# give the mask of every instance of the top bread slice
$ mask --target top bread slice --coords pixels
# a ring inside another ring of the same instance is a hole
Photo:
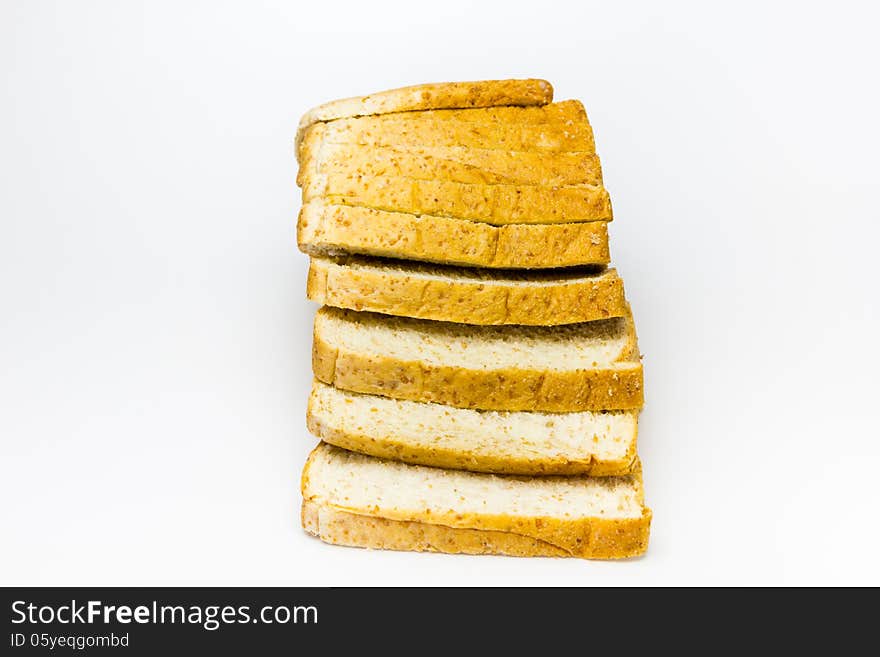
[[[515,326],[479,326],[396,317],[324,307],[315,316],[312,366],[316,379],[342,389],[415,401],[441,403],[456,407],[488,410],[565,412],[640,408],[643,402],[642,373],[634,327],[631,316],[555,327]]]
[[[297,144],[304,130],[316,123],[351,117],[436,109],[489,107],[496,106],[528,106],[549,104],[553,97],[553,87],[548,81],[537,79],[512,79],[466,82],[428,83],[384,91],[365,96],[342,99],[328,102],[306,112],[300,121],[297,136]]]
[[[522,478],[411,465],[350,452],[321,443],[311,454],[302,473],[303,527],[327,542],[365,547],[485,554],[490,553],[608,559],[638,556],[646,550],[652,512],[645,506],[640,468],[628,476],[598,478],[585,476]]]
[[[615,270],[576,269],[527,272],[468,269],[359,257],[332,259],[312,256],[308,276],[307,297],[323,305],[409,317],[479,325],[562,325],[625,316],[628,312],[622,280]]]
[[[480,110],[468,110],[476,116],[469,117],[462,111],[463,119],[438,119],[434,114],[426,112],[346,119],[314,125],[307,130],[298,150],[301,162],[306,154],[305,144],[319,140],[326,143],[358,145],[368,147],[392,147],[405,148],[461,146],[511,151],[568,152],[595,153],[595,144],[592,130],[582,105],[577,102],[575,118],[548,120],[544,122],[504,122],[480,119],[485,114]]]
[[[352,176],[385,177],[409,177],[422,180],[444,180],[466,183],[493,183],[559,185],[591,184],[602,185],[600,162],[593,149],[592,133],[583,105],[577,101],[567,101],[540,107],[510,107],[475,110],[445,110],[399,114],[366,119],[355,125],[347,123],[348,129],[320,127],[308,131],[297,153],[301,166],[296,181],[302,187],[316,176],[342,173]],[[591,150],[553,151],[539,149],[550,133],[569,133],[573,130],[584,132],[588,138],[586,144]],[[530,130],[535,138],[527,150],[517,150],[513,146],[523,146],[522,129]],[[475,139],[475,131],[480,135],[489,138]]]
[[[450,217],[493,224],[564,223],[612,220],[609,192],[601,185],[601,173],[595,153],[592,132],[582,105],[575,100],[538,108],[506,108],[507,120],[482,109],[441,112],[420,112],[342,120],[311,127],[304,143],[298,182],[302,186],[304,203],[315,200],[387,211]],[[445,152],[463,147],[466,158],[472,148],[482,154],[476,159],[486,170],[471,164],[433,158],[433,148]],[[456,118],[438,119],[436,115],[454,114]],[[546,164],[537,153],[548,154]],[[519,122],[528,115],[533,122]]]
[[[475,108],[440,109],[430,109],[418,111],[407,111],[377,115],[352,117],[344,118],[366,118],[373,126],[389,125],[410,121],[417,121],[423,123],[441,124],[445,123],[506,124],[517,123],[534,125],[583,121],[586,117],[586,112],[581,101],[572,99],[543,105],[523,106],[491,106]]]

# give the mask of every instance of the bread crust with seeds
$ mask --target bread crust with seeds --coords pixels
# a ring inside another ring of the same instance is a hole
[[[300,212],[297,229],[298,246],[303,252],[313,255],[332,255],[357,254],[476,267],[536,269],[607,264],[610,260],[607,222],[592,222],[561,224],[509,224],[500,226],[444,217],[383,211],[316,201],[304,204]]]
[[[307,280],[307,297],[319,304],[348,309],[424,319],[481,325],[561,325],[625,316],[628,311],[622,280],[613,269],[582,274],[562,272],[555,275],[511,274],[504,276],[476,271],[381,261],[358,257],[335,259],[312,257]]]
[[[301,135],[308,127],[317,123],[335,120],[342,118],[422,110],[503,106],[522,106],[545,105],[553,100],[553,87],[548,81],[539,79],[509,79],[466,82],[431,83],[409,86],[375,93],[370,95],[330,101],[309,110],[301,118],[297,133],[297,144],[302,139]]]

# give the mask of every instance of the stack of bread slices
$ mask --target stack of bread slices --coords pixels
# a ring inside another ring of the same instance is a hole
[[[308,297],[322,305],[315,318],[313,353],[314,384],[308,406],[308,429],[322,441],[310,455],[302,475],[303,528],[329,543],[374,548],[457,553],[624,558],[646,551],[651,514],[644,503],[641,470],[636,449],[638,414],[643,402],[642,369],[632,316],[619,275],[610,268],[607,226],[613,215],[586,113],[580,101],[552,102],[552,85],[540,79],[421,85],[328,103],[309,111],[301,120],[296,144],[303,204],[298,223],[298,246],[309,255]]]

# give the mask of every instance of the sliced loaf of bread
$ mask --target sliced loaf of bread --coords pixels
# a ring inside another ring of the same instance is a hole
[[[367,208],[332,204],[317,200],[303,205],[299,215],[297,234],[299,248],[310,255],[331,255],[358,254],[477,267],[533,269],[607,264],[610,260],[607,223],[602,221],[564,224],[510,224],[501,226],[444,217],[380,211]]]
[[[307,421],[310,432],[326,442],[352,451],[414,464],[491,473],[531,475],[560,475],[589,474],[593,476],[620,475],[630,473],[636,462],[638,411],[623,411],[552,413],[513,411],[483,411],[349,392],[315,381],[308,404]]]
[[[626,558],[641,555],[647,547],[651,513],[644,503],[640,468],[630,475],[618,477],[551,477],[527,478],[476,473],[412,465],[366,456],[321,443],[311,454],[302,473],[303,528],[327,542],[344,545],[386,549],[525,556],[565,556],[600,559]]]
[[[312,257],[307,282],[307,297],[323,305],[401,316],[480,325],[560,325],[624,316],[628,311],[622,280],[614,270],[576,269],[523,272],[459,268],[352,256],[338,259]]]
[[[642,370],[631,316],[555,327],[479,326],[397,317],[325,307],[317,312],[314,325],[313,372],[320,381],[351,391],[417,401],[442,403],[462,408],[493,410],[561,412],[641,408],[642,404]]]
[[[297,138],[298,144],[305,130],[316,123],[351,117],[413,111],[453,108],[474,108],[500,106],[521,106],[544,105],[553,101],[553,87],[548,81],[536,79],[514,79],[467,82],[429,83],[384,91],[360,97],[355,97],[331,101],[309,110],[300,120]]]

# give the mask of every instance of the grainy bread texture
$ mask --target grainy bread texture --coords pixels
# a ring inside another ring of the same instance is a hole
[[[442,403],[461,408],[493,410],[561,412],[641,408],[642,404],[642,371],[631,317],[552,327],[500,326],[487,327],[396,317],[324,307],[315,316],[313,351],[313,372],[320,381],[351,391],[417,401]]]
[[[392,315],[480,325],[560,325],[624,316],[628,311],[622,281],[615,270],[585,271],[576,269],[527,272],[468,269],[383,260],[354,256],[335,260],[317,257],[311,258],[307,287],[308,298],[323,305]]]
[[[437,121],[418,113],[402,115],[398,114],[379,117],[366,117],[346,119],[314,125],[306,131],[298,149],[300,161],[303,157],[302,144],[311,139],[318,139],[324,143],[357,145],[363,147],[391,147],[404,149],[430,147],[473,147],[494,150],[513,151],[564,152],[595,153],[595,142],[592,130],[585,113],[581,119],[533,123],[482,121]]]
[[[421,180],[399,177],[353,177],[342,174],[320,174],[309,179],[303,188],[303,203],[322,198],[328,203],[366,207],[391,212],[434,215],[489,223],[494,225],[519,224],[569,223],[599,221],[611,221],[613,217],[610,196],[604,187],[586,184],[560,187],[534,185],[486,184],[463,183],[441,180]]]
[[[310,177],[320,174],[341,173],[352,176],[399,176],[427,180],[446,180],[468,183],[514,183],[550,185],[601,184],[601,166],[595,152],[575,151],[512,150],[508,148],[492,148],[490,144],[466,146],[458,144],[438,145],[433,142],[449,143],[450,138],[442,136],[451,129],[466,129],[474,125],[483,126],[484,131],[512,124],[529,125],[533,129],[552,124],[563,130],[571,125],[590,126],[584,108],[578,101],[567,101],[541,107],[522,108],[510,107],[458,111],[452,110],[398,114],[380,118],[382,125],[374,122],[378,132],[403,131],[410,135],[416,129],[427,141],[419,142],[411,138],[383,146],[374,144],[369,148],[339,140],[333,141],[334,132],[323,127],[308,131],[298,151],[301,166],[296,181],[302,187]],[[387,135],[372,140],[388,140]]]
[[[298,221],[298,243],[301,250],[312,255],[362,254],[402,259],[491,268],[514,268],[535,269],[597,264],[604,265],[610,261],[607,222],[593,222],[562,224],[511,224],[500,226],[443,217],[379,211],[366,208],[327,204],[321,200],[303,204]]]
[[[559,186],[585,184],[602,185],[601,162],[595,153],[515,151],[455,146],[439,147],[372,147],[368,149],[356,145],[324,143],[319,139],[307,138],[303,145],[303,158],[296,182],[302,187],[311,179],[321,175],[343,175],[349,177],[399,177],[420,180],[443,180],[461,183],[498,184],[532,184],[550,186]]]
[[[303,528],[328,542],[354,546],[482,554],[491,553],[608,559],[640,556],[647,547],[651,513],[644,505],[640,468],[631,475],[616,477],[558,477],[526,478],[423,467],[379,459],[320,444],[311,454],[302,475]]]
[[[313,124],[342,118],[411,111],[457,108],[474,108],[498,106],[521,106],[544,105],[552,102],[553,90],[549,82],[537,79],[499,80],[468,82],[430,83],[379,92],[366,96],[335,100],[311,109],[301,118],[296,140],[299,142],[303,131]]]
[[[458,528],[415,521],[399,521],[368,515],[362,515],[339,510],[335,507],[303,501],[301,517],[302,525],[306,532],[328,543],[341,546],[388,550],[480,555],[498,555],[522,557],[565,557],[570,555],[564,550],[541,540],[504,531]]]
[[[310,432],[326,442],[352,451],[414,464],[491,473],[531,475],[562,475],[585,474],[604,476],[628,474],[635,465],[638,415],[636,411],[554,413],[481,411],[349,392],[315,381],[308,404],[307,421]]]
[[[571,100],[540,107],[500,107],[479,109],[408,112],[339,120],[331,123],[320,123],[305,130],[297,147],[297,159],[304,164],[316,144],[378,147],[390,145],[401,150],[416,150],[441,147],[471,147],[491,150],[552,152],[569,151],[593,153],[595,149],[594,137],[583,105],[578,101]]]
[[[444,109],[440,108],[411,111],[402,111],[377,115],[367,115],[359,117],[339,117],[343,119],[362,118],[366,120],[357,124],[378,129],[415,123],[441,128],[453,124],[499,125],[522,124],[520,125],[575,124],[588,123],[588,118],[583,104],[577,99],[539,105],[523,106],[506,105],[471,108]]]

